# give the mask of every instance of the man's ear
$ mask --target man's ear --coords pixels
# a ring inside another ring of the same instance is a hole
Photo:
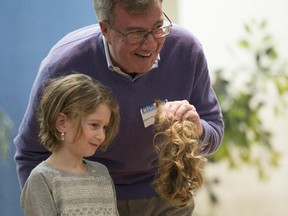
[[[109,33],[108,24],[104,21],[100,21],[99,24],[101,31],[103,35],[108,43],[110,42],[110,38]]]
[[[66,132],[67,122],[67,116],[63,113],[59,113],[56,120],[56,129],[61,133],[62,133]]]

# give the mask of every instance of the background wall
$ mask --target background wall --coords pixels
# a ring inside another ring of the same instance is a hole
[[[173,10],[178,14],[177,19],[178,23],[190,29],[202,42],[211,68],[224,64],[227,65],[233,63],[231,60],[231,53],[229,53],[231,47],[243,34],[243,24],[253,18],[259,21],[263,19],[268,21],[269,28],[273,33],[276,38],[276,40],[281,49],[283,55],[288,56],[287,50],[288,46],[287,40],[288,36],[287,22],[288,18],[287,10],[288,2],[285,0],[255,0],[251,1],[247,0],[205,0],[199,1],[177,0],[178,4],[177,11]]]
[[[11,139],[15,136],[18,128],[24,114],[26,108],[31,87],[39,67],[41,61],[48,52],[52,45],[67,33],[73,30],[86,25],[95,23],[96,19],[94,15],[93,4],[93,0],[67,0],[55,1],[39,0],[35,1],[1,0],[0,5],[0,107],[13,119],[14,125],[10,135]],[[15,163],[13,159],[15,149],[11,140],[9,160],[5,161],[0,158],[0,216],[21,216],[22,213],[19,207],[19,197],[20,193],[18,181],[16,173]]]

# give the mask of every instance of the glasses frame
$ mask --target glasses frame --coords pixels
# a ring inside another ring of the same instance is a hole
[[[150,31],[137,31],[126,33],[126,34],[122,32],[114,26],[107,20],[103,21],[105,22],[109,25],[111,29],[117,32],[123,36],[123,37],[127,38],[127,41],[131,44],[137,44],[142,43],[147,39],[150,34],[155,38],[162,38],[165,37],[170,34],[172,27],[172,22],[167,15],[163,12],[162,12],[166,19],[168,20],[169,24],[164,26],[164,24],[160,27],[155,28]],[[129,42],[129,35],[135,34],[138,33],[138,32],[143,34],[143,38],[139,41],[135,42],[131,42],[131,39]],[[164,36],[158,37],[159,36],[155,37],[155,36],[153,32],[155,32],[155,30],[163,29],[164,28],[169,28],[168,33],[163,35]]]

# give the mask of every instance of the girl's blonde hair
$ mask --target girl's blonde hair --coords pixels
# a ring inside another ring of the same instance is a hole
[[[162,105],[157,102],[158,108],[155,120],[155,130],[156,134],[154,138],[154,141],[159,154],[158,169],[158,174],[154,180],[154,185],[158,194],[163,198],[174,204],[175,206],[180,207],[186,206],[189,201],[193,198],[193,191],[203,185],[204,181],[202,173],[202,166],[206,159],[200,154],[199,141],[195,131],[195,125],[192,121],[186,120],[177,120],[161,109]]]
[[[62,113],[66,115],[68,119],[73,120],[78,126],[74,139],[77,140],[82,132],[82,126],[81,122],[83,117],[91,114],[95,111],[99,104],[106,104],[111,111],[111,115],[109,124],[106,130],[106,139],[100,146],[101,149],[106,150],[106,149],[118,132],[120,119],[119,106],[108,88],[103,85],[99,82],[86,75],[73,72],[73,74],[59,77],[48,80],[47,85],[40,100],[38,118],[40,125],[40,130],[39,135],[41,143],[50,151],[53,151],[61,147],[61,140],[60,133],[56,128],[56,121],[59,114]]]

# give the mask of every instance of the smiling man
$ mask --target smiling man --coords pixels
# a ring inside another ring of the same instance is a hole
[[[100,28],[107,41],[112,61],[115,66],[117,66],[126,73],[145,73],[149,71],[157,58],[158,55],[163,46],[165,40],[165,36],[163,33],[169,34],[171,27],[171,23],[165,23],[166,31],[163,31],[164,21],[161,6],[161,1],[156,1],[153,10],[148,10],[141,13],[129,13],[119,4],[115,5],[114,12],[115,18],[103,17],[100,22]]]
[[[22,186],[34,167],[50,155],[40,144],[37,137],[39,126],[36,120],[35,111],[45,82],[47,78],[68,74],[75,70],[88,75],[110,87],[120,106],[121,121],[119,134],[110,146],[106,152],[96,152],[89,160],[98,161],[107,166],[115,184],[119,211],[120,215],[147,216],[154,215],[172,215],[191,216],[194,208],[193,202],[182,208],[177,208],[159,197],[155,191],[152,183],[157,173],[157,166],[158,156],[153,142],[154,132],[153,126],[155,113],[154,101],[159,99],[165,103],[163,109],[171,113],[177,119],[186,119],[194,122],[200,142],[201,151],[203,155],[213,154],[219,147],[223,136],[223,121],[221,111],[215,94],[211,86],[207,63],[200,43],[192,34],[183,28],[173,24],[162,9],[162,0],[94,0],[95,10],[99,23],[71,32],[57,43],[42,62],[31,92],[29,104],[18,134],[14,141],[17,149],[15,157],[18,167],[18,176]]]

